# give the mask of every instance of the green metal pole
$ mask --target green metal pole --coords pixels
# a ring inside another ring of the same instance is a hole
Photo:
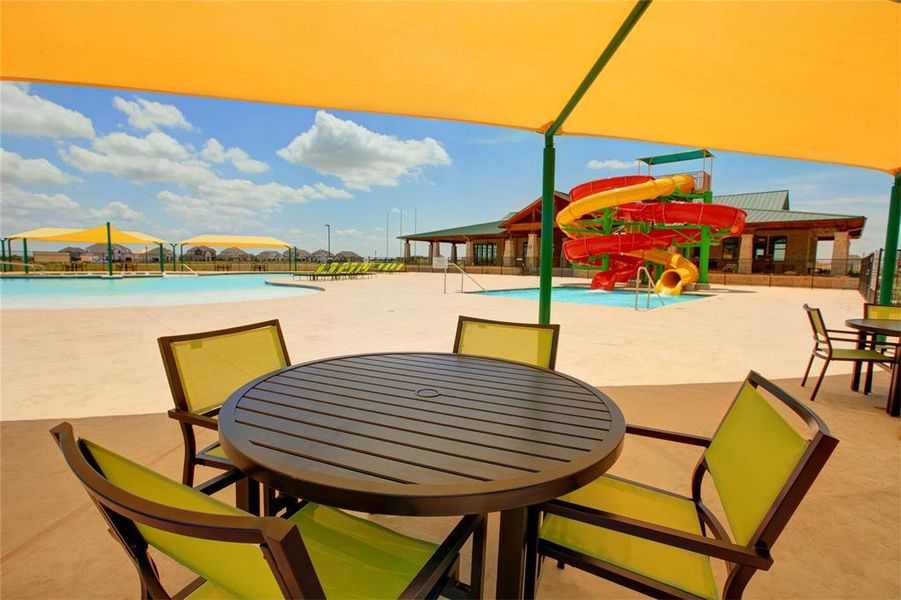
[[[112,276],[113,270],[113,262],[112,249],[111,238],[110,223],[108,222],[106,223],[107,243],[107,252],[108,258],[107,262],[108,270],[108,275]]]
[[[6,242],[6,238],[2,238],[0,241],[0,254],[2,254],[2,259],[0,259],[0,272],[5,272],[7,269],[6,261],[7,263]]]
[[[23,263],[25,275],[29,273],[28,255],[27,244],[27,238],[22,238],[23,246]]]
[[[884,253],[882,274],[878,300],[880,304],[888,304],[892,303],[899,235],[899,228],[901,228],[901,172],[895,176],[892,188],[887,229]]]
[[[183,257],[184,251],[184,245],[182,244],[179,248],[179,260],[181,264],[182,268],[182,271],[184,268],[184,255]]]
[[[608,235],[612,233],[613,209],[604,209],[603,213],[602,232],[604,235]],[[608,271],[610,267],[610,254],[603,254],[600,269],[603,271]]]
[[[165,264],[164,255],[164,248],[162,243],[160,243],[159,246],[159,257],[160,273],[162,274],[164,271]]]
[[[706,285],[709,284],[709,275],[710,238],[711,228],[707,225],[701,226],[701,240],[699,262],[699,278],[698,283]],[[704,193],[703,203],[708,204],[712,203],[712,192],[708,191]]]
[[[543,160],[541,238],[540,249],[540,257],[539,324],[548,324],[550,320],[550,309],[552,278],[554,206],[555,151],[553,137],[564,123],[649,6],[652,0],[638,0],[618,30],[557,117],[551,124],[545,133],[545,140]]]
[[[555,184],[555,151],[553,134],[545,134],[545,143],[543,157],[542,201],[540,253],[539,324],[550,324],[550,318],[553,257],[553,242],[555,210],[554,192]]]
[[[176,248],[177,244],[173,243],[174,244],[169,244],[172,246],[173,262],[173,272],[177,272],[177,259]]]

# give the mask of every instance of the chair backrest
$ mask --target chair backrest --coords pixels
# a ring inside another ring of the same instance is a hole
[[[901,320],[901,306],[893,305],[884,305],[869,303],[864,303],[864,318],[870,319]]]
[[[278,319],[238,327],[199,333],[161,337],[158,341],[171,391],[177,408],[194,413],[203,413],[221,406],[234,391],[255,378],[291,364]]]
[[[319,274],[323,273],[328,266],[328,263],[321,263],[314,272],[314,274]]]
[[[454,353],[505,359],[547,368],[555,368],[556,355],[559,336],[559,325],[545,325],[498,321],[459,316],[453,349]]]
[[[810,487],[838,442],[830,433],[826,425],[814,412],[753,370],[744,382],[707,448],[696,472],[694,493],[697,500],[700,495],[700,477],[705,469],[711,475],[736,543],[768,551]],[[808,431],[802,434],[777,411],[774,404],[788,408],[806,423]],[[734,591],[727,588],[724,597],[733,597]]]
[[[51,430],[68,464],[107,521],[115,535],[135,562],[149,597],[167,597],[146,552],[148,544],[235,597],[295,597],[323,592],[300,534],[292,523],[273,517],[256,517],[174,481],[87,440],[76,440],[70,423],[62,423]]]
[[[803,307],[809,319],[813,331],[813,335],[816,342],[831,346],[828,333],[820,309],[812,307],[805,303]]]

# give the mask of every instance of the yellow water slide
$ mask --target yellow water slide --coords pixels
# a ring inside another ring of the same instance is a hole
[[[676,191],[683,193],[692,192],[696,181],[689,175],[675,175],[670,177],[664,177],[629,186],[604,190],[573,202],[559,212],[556,218],[558,226],[571,238],[584,237],[587,232],[579,227],[577,221],[587,215],[624,204],[645,201],[672,194]],[[667,268],[657,282],[655,288],[658,293],[673,295],[680,295],[685,286],[697,281],[699,276],[697,267],[689,260],[680,254],[656,249],[646,249],[625,254],[663,265]]]

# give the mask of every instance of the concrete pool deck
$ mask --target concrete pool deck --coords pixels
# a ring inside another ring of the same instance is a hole
[[[331,355],[373,351],[449,351],[458,314],[534,322],[538,304],[533,301],[443,292],[440,274],[395,274],[370,279],[316,282],[326,293],[260,302],[120,309],[0,310],[0,596],[7,598],[119,598],[136,596],[139,587],[134,569],[63,462],[46,431],[61,420],[72,419],[77,432],[178,479],[183,444],[177,426],[164,413],[172,406],[155,339],[160,336],[280,318],[293,363]],[[555,303],[551,318],[562,326],[557,368],[600,387],[622,408],[627,422],[710,435],[749,369],[757,370],[806,403],[810,388],[798,385],[810,349],[811,331],[800,306],[805,302],[820,306],[830,327],[842,328],[845,319],[860,316],[862,301],[855,291],[785,288],[714,288],[711,298],[638,313],[629,308]],[[814,407],[841,441],[833,457],[775,546],[773,569],[754,575],[744,595],[749,598],[898,598],[901,594],[901,462],[898,421],[883,412],[888,375],[877,370],[872,396],[849,391],[846,365],[833,364]],[[623,454],[611,472],[685,494],[698,453],[694,449],[628,436]],[[571,568],[561,571],[547,563],[538,593],[543,598],[635,598],[635,593]],[[422,538],[439,540],[451,525],[450,519],[407,519],[372,515],[371,519]],[[477,276],[488,289],[537,286],[537,278]],[[164,558],[158,563],[171,591],[193,577]],[[489,542],[488,588],[492,596],[498,520],[492,515]],[[459,277],[447,280],[450,289],[459,289]],[[558,278],[556,284],[583,282]]]
[[[442,274],[398,273],[365,279],[316,282],[326,293],[289,298],[249,302],[157,307],[37,310],[0,310],[0,419],[9,420],[156,413],[169,409],[171,402],[156,342],[159,336],[221,328],[275,318],[280,320],[293,363],[328,356],[377,351],[450,351],[458,314],[513,321],[535,321],[537,301],[459,293],[460,277],[448,276],[448,293],[444,295]],[[839,329],[846,319],[861,316],[861,298],[855,291],[811,289],[713,286],[711,297],[640,313],[628,308],[559,303],[552,306],[552,321],[562,326],[557,365],[559,369],[596,386],[739,381],[752,368],[771,378],[798,377],[802,372],[811,347],[810,329],[801,307],[805,301],[821,307],[828,326]],[[538,278],[482,275],[476,279],[489,290],[538,286]],[[848,372],[848,364],[831,364],[829,374]],[[586,284],[584,280],[559,278],[554,284]],[[467,280],[466,291],[478,289]]]

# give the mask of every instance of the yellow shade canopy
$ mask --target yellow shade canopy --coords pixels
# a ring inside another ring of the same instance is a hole
[[[293,247],[289,243],[273,237],[258,236],[225,235],[203,234],[178,242],[181,246],[192,245],[202,245],[214,247],[262,248]]]
[[[0,33],[0,78],[93,85],[467,121],[542,131],[554,120],[632,8],[634,2],[240,2],[20,2],[3,0]],[[862,166],[894,173],[901,169],[901,5],[885,0],[849,2],[698,2],[655,0],[568,119],[561,133],[618,137]]]
[[[87,229],[53,228],[41,228],[22,232],[11,235],[8,239],[25,239],[35,241],[46,241],[96,243],[104,243],[108,242],[106,225],[102,225]],[[125,232],[109,226],[109,242],[117,244],[153,244],[170,243],[160,238],[140,232]]]

